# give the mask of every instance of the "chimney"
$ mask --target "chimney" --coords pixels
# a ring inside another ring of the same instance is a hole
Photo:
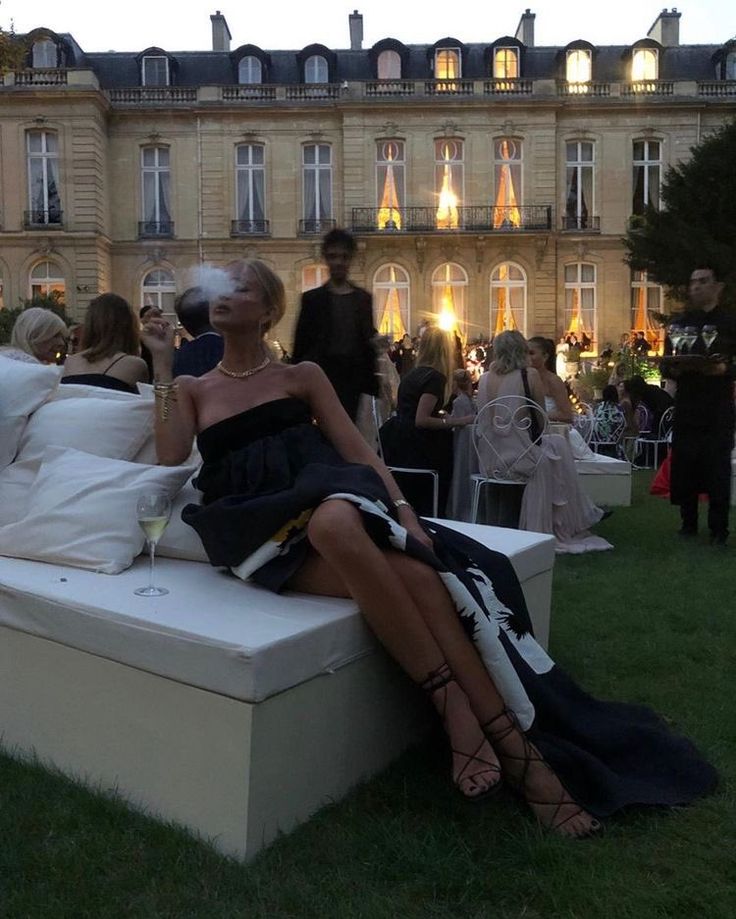
[[[682,15],[675,7],[670,11],[664,8],[659,15],[647,33],[647,37],[655,40],[665,47],[675,47],[680,44],[679,37],[679,21]]]
[[[350,46],[352,50],[359,50],[362,48],[363,34],[363,16],[356,9],[349,16]]]
[[[515,38],[522,42],[526,47],[534,47],[534,30],[535,14],[531,10],[527,8],[521,17],[515,34]]]
[[[230,51],[230,42],[232,37],[225,18],[218,9],[216,13],[210,16],[212,27],[212,51]]]

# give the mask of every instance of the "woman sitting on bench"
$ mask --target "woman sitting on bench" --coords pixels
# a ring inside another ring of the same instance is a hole
[[[172,378],[173,329],[161,318],[144,326],[144,341],[154,357],[157,447],[161,463],[174,465],[187,459],[195,434],[204,462],[197,482],[204,504],[185,507],[183,516],[200,534],[211,562],[269,588],[354,598],[378,639],[413,680],[427,691],[443,720],[453,753],[453,778],[461,793],[472,800],[497,790],[502,778],[524,797],[541,824],[565,836],[582,837],[599,829],[599,818],[632,803],[682,804],[714,788],[715,773],[687,740],[672,735],[649,709],[596,702],[578,689],[533,640],[522,593],[508,559],[442,527],[419,521],[380,459],[368,447],[347,416],[322,370],[310,362],[287,366],[272,359],[263,337],[283,315],[285,299],[282,281],[260,260],[236,262],[226,268],[227,293],[211,300],[211,323],[224,338],[224,357],[215,369],[199,378]],[[644,771],[632,766],[631,743],[640,748]]]

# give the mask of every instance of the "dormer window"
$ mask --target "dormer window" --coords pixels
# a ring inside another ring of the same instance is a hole
[[[378,79],[401,79],[401,58],[398,52],[393,50],[385,50],[379,54],[377,62],[377,75]]]
[[[459,48],[440,48],[435,52],[434,73],[435,79],[443,80],[452,79],[456,79],[461,77],[461,57]]]
[[[566,57],[566,79],[568,83],[578,84],[582,84],[590,82],[592,78],[592,56],[590,50],[580,49],[568,50]]]
[[[650,81],[658,79],[658,53],[656,49],[652,48],[635,48],[632,53],[631,77],[632,82]]]
[[[252,55],[246,55],[240,61],[238,67],[238,80],[239,84],[259,84],[263,82],[262,73],[262,63],[258,58]]]
[[[725,79],[731,81],[736,81],[736,51],[731,51],[726,55],[725,62]]]
[[[145,55],[142,60],[142,86],[168,86],[170,81],[169,58],[165,55]]]
[[[494,49],[493,58],[493,79],[517,79],[519,76],[519,53],[517,48],[509,47],[498,47]]]
[[[58,51],[56,43],[51,38],[44,38],[34,42],[32,46],[32,67],[44,69],[49,68],[56,68],[58,65]]]
[[[316,84],[329,82],[329,73],[327,60],[322,55],[312,55],[305,60],[304,69],[304,79],[306,84]]]

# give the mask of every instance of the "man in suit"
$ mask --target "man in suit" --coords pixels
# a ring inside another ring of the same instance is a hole
[[[323,238],[322,255],[328,267],[330,277],[326,284],[303,294],[295,333],[292,363],[312,360],[323,368],[350,418],[355,422],[361,393],[377,395],[376,359],[373,343],[376,332],[373,321],[371,294],[349,282],[349,271],[356,247],[353,237],[343,229],[333,229]]]
[[[211,328],[209,320],[209,304],[204,290],[200,287],[192,287],[185,291],[175,302],[175,309],[179,321],[192,340],[183,341],[175,355],[173,367],[173,376],[189,375],[199,377],[213,369],[222,358],[224,347],[222,337]]]

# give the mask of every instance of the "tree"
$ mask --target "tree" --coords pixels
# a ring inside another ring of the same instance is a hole
[[[26,66],[27,50],[27,43],[16,35],[13,25],[11,21],[10,29],[6,29],[0,26],[0,75],[11,70],[21,69]]]
[[[677,299],[684,300],[691,271],[696,266],[712,266],[726,284],[721,302],[736,303],[736,155],[736,120],[721,127],[692,149],[691,160],[668,169],[661,189],[662,209],[658,211],[650,207],[642,217],[634,218],[624,241],[627,251],[626,261],[633,269],[646,271],[651,279],[668,287]]]

